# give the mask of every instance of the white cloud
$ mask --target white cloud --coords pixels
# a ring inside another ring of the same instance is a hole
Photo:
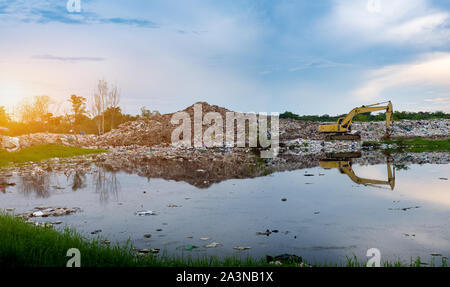
[[[374,99],[381,95],[386,89],[393,88],[411,87],[420,88],[434,87],[450,89],[450,53],[435,53],[422,56],[420,60],[412,63],[400,65],[392,65],[368,72],[367,81],[354,92],[354,95],[363,100]]]
[[[394,0],[388,1],[379,0],[379,7],[376,11],[372,9],[368,9],[368,3],[376,0],[360,1],[347,1],[337,1],[335,6],[331,14],[323,24],[323,28],[329,33],[333,34],[338,38],[342,37],[354,40],[353,44],[361,44],[359,45],[378,43],[403,44],[412,44],[424,46],[442,46],[450,43],[450,29],[447,27],[450,22],[450,14],[446,11],[440,11],[431,7],[427,0]]]

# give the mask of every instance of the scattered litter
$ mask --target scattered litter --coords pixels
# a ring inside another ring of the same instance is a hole
[[[35,209],[39,211],[33,211],[26,213],[22,214],[21,216],[27,219],[29,218],[36,217],[56,217],[68,215],[81,211],[81,209],[77,207],[71,208],[72,209],[67,208],[57,207],[51,208],[53,207],[36,207]]]
[[[417,209],[421,207],[419,206],[413,206],[413,207],[397,208],[389,208],[389,210],[399,210],[406,211],[410,209]]]
[[[33,217],[41,217],[45,214],[41,211],[36,211],[38,212],[34,212],[32,213]]]
[[[156,215],[156,212],[148,210],[145,210],[141,211],[137,211],[135,214],[138,216],[145,216]]]
[[[215,242],[208,244],[204,245],[205,248],[214,248],[220,246],[221,246],[221,244],[216,242]]]
[[[266,259],[269,264],[272,262],[279,262],[278,264],[276,263],[274,264],[280,265],[281,262],[281,264],[288,263],[302,263],[303,261],[302,257],[295,255],[287,254],[283,254],[281,255],[273,257],[271,256],[266,256]]]
[[[233,249],[241,251],[251,249],[251,247],[241,247],[237,246],[239,247],[233,247]]]
[[[198,248],[198,246],[192,245],[190,246],[188,246],[184,249],[189,250],[191,250],[197,248]]]
[[[256,232],[257,235],[264,235],[269,236],[272,232],[268,229],[264,232]]]

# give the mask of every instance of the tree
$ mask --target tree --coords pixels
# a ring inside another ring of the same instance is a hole
[[[100,79],[97,85],[97,89],[92,96],[91,105],[91,112],[93,116],[97,123],[98,133],[101,134],[105,132],[104,125],[105,121],[104,120],[104,113],[106,109],[107,99],[108,93],[108,89],[106,81]]]
[[[19,109],[20,111],[20,115],[22,122],[26,123],[35,122],[45,122],[50,112],[50,106],[52,103],[51,97],[44,95],[40,96],[35,96],[32,101],[26,101],[22,103]]]
[[[74,114],[74,124],[77,125],[81,122],[81,120],[86,113],[86,103],[87,99],[86,98],[74,95],[71,95],[69,102],[71,102],[72,106],[72,110]]]
[[[120,101],[120,93],[116,84],[115,86],[112,86],[111,90],[108,94],[108,98],[106,110],[110,109],[111,111],[111,129],[115,128],[114,127],[114,121],[116,112],[120,113],[120,109],[119,105]]]
[[[9,121],[10,119],[8,113],[6,111],[5,107],[1,106],[0,107],[0,125],[6,125]]]
[[[152,111],[149,109],[148,109],[144,106],[145,107],[141,107],[141,116],[144,117],[158,116],[161,115],[159,111],[156,110]]]

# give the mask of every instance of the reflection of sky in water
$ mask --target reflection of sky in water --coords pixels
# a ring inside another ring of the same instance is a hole
[[[356,255],[364,260],[367,248],[375,247],[381,250],[383,259],[395,260],[399,257],[408,262],[410,257],[420,256],[426,260],[432,252],[450,256],[450,194],[447,181],[438,178],[448,176],[450,169],[448,165],[415,165],[406,170],[396,171],[396,185],[393,191],[387,186],[377,187],[358,185],[336,169],[325,170],[318,168],[307,169],[314,177],[304,177],[305,170],[278,173],[254,179],[229,180],[213,185],[208,189],[199,189],[187,183],[143,178],[136,175],[104,172],[76,176],[53,175],[47,179],[38,179],[48,187],[43,197],[38,197],[29,184],[13,178],[17,183],[17,187],[7,187],[7,194],[1,194],[0,208],[15,207],[17,213],[28,211],[37,206],[53,206],[82,207],[82,213],[58,219],[88,234],[94,230],[103,229],[102,235],[113,241],[125,242],[130,237],[139,248],[161,248],[171,252],[226,255],[237,254],[260,256],[287,253],[301,255],[311,261],[345,261],[345,256]],[[386,165],[366,166],[353,165],[356,176],[387,180]],[[141,209],[155,210],[158,216],[136,217],[133,213]],[[221,247],[207,249],[200,246],[212,242],[222,243]],[[241,252],[233,250],[233,246],[251,246],[252,250]],[[256,231],[280,230],[268,236],[256,235]],[[184,246],[195,245],[202,247],[191,251],[184,251]],[[211,237],[209,242],[199,241],[200,237]],[[153,238],[145,239],[142,235],[151,233]],[[402,208],[420,206],[403,212]],[[171,203],[181,207],[170,208]]]

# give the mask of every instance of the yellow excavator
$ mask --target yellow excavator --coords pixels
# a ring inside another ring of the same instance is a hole
[[[327,133],[326,140],[360,140],[360,136],[358,132],[352,132],[351,127],[353,119],[356,115],[364,113],[377,111],[386,110],[386,130],[385,134],[383,138],[389,138],[391,133],[390,125],[393,120],[393,107],[391,101],[387,101],[389,102],[385,102],[369,105],[364,105],[360,107],[355,108],[349,112],[346,116],[338,119],[337,123],[333,124],[320,125],[318,128],[318,132],[323,133]]]
[[[387,181],[372,179],[363,178],[356,176],[352,168],[352,164],[351,160],[325,160],[319,162],[320,166],[325,169],[337,168],[341,174],[345,174],[354,182],[358,184],[368,185],[372,186],[383,185],[389,185],[393,191],[395,184],[395,169],[392,170],[389,162],[387,160],[387,169],[388,179]]]

